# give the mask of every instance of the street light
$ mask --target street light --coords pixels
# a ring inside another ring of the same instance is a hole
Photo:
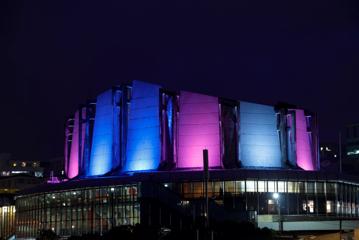
[[[273,195],[273,198],[278,201],[279,197],[279,195],[276,191]]]
[[[115,189],[116,188],[112,187],[110,189],[110,197],[109,201],[110,199],[111,215],[111,228],[114,228],[114,224],[115,226],[114,221],[114,193]]]
[[[273,198],[275,199],[278,211],[278,220],[279,226],[279,230],[281,233],[283,229],[281,216],[280,201],[279,202],[280,198],[280,195],[276,192],[274,193],[273,194]]]

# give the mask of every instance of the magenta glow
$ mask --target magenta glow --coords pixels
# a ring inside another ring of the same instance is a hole
[[[218,98],[195,93],[181,91],[179,104],[180,106],[179,120],[178,153],[178,157],[177,168],[196,168],[203,167],[203,149],[208,149],[209,157],[209,167],[216,167],[221,166],[220,159],[220,142],[219,119],[219,111]]]
[[[315,168],[313,164],[312,153],[310,138],[309,134],[307,130],[307,123],[306,118],[304,112],[304,110],[298,110],[297,108],[296,113],[296,145],[297,165],[300,167],[305,170],[315,170]]]
[[[67,173],[69,179],[73,178],[77,176],[79,171],[79,120],[80,116],[79,115],[79,111],[76,111],[75,115],[73,132],[72,141],[71,147],[70,158],[68,165],[68,169]]]

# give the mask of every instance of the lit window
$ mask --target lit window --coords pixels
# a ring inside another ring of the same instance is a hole
[[[236,181],[236,192],[245,192],[245,181]]]
[[[298,183],[296,182],[288,182],[288,192],[292,193],[296,193],[300,191],[299,190]]]
[[[189,205],[189,201],[185,200],[182,200],[180,203],[180,205],[185,206]]]
[[[233,181],[226,181],[225,183],[224,181],[224,186],[225,186],[224,190],[225,192],[234,193],[235,191],[235,182]]]
[[[302,209],[303,211],[307,211],[307,205],[305,201],[303,201],[302,205]]]
[[[270,214],[274,214],[276,212],[277,208],[277,206],[275,200],[271,199],[268,199],[268,211]]]
[[[274,181],[268,181],[268,192],[278,192],[276,190],[276,186],[274,185],[276,185]]]
[[[314,201],[312,200],[308,200],[308,205],[309,211],[310,213],[314,213]]]
[[[266,192],[266,182],[264,181],[258,181],[258,192]]]
[[[314,193],[315,191],[315,183],[313,182],[307,182],[306,185],[306,192],[309,193]]]
[[[201,197],[203,194],[203,186],[202,182],[194,182],[193,185],[193,191],[194,197]]]
[[[246,192],[256,192],[256,182],[254,181],[246,181]]]
[[[282,181],[278,181],[278,192],[286,192],[286,182]]]
[[[324,182],[317,182],[315,183],[316,187],[316,192],[319,193],[325,193],[324,186]]]
[[[314,202],[313,200],[309,200],[308,199],[307,204],[304,200],[302,206],[303,207],[303,211],[311,213],[314,213]]]

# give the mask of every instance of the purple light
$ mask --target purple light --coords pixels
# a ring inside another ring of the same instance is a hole
[[[69,153],[69,139],[71,135],[71,131],[69,130],[68,123],[66,124],[65,135],[65,143],[64,156],[65,154],[64,158],[65,162],[64,161],[66,176],[68,172],[68,171]]]
[[[78,175],[81,171],[79,170],[82,169],[84,158],[85,149],[85,145],[86,127],[86,109],[85,107],[80,111],[82,111],[81,122],[82,122],[81,125],[81,145],[80,154],[78,156],[79,160],[78,161],[79,165],[78,169]]]
[[[79,169],[79,116],[79,111],[76,111],[75,115],[73,132],[72,141],[71,147],[70,158],[68,165],[68,172],[67,174],[70,179],[75,177],[78,175]]]
[[[296,144],[297,164],[298,166],[305,170],[315,170],[313,164],[310,138],[309,134],[307,130],[307,124],[305,115],[303,110],[298,110],[297,108],[296,113]]]
[[[52,178],[51,176],[49,180],[47,180],[48,185],[49,184],[57,184],[61,182],[59,178],[57,177],[52,176]]]
[[[203,149],[208,149],[209,157],[209,167],[216,167],[221,166],[220,161],[220,152],[219,111],[218,98],[190,92],[181,91],[179,105],[180,112],[179,113],[178,159],[177,166],[179,168],[196,168],[203,167]]]

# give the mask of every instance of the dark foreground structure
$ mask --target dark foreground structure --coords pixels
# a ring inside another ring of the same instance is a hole
[[[203,150],[207,148],[209,157],[208,206],[209,225],[229,220],[238,221],[249,220],[261,227],[287,231],[298,230],[327,230],[352,229],[359,224],[359,179],[348,176],[330,175],[319,170],[317,120],[315,114],[292,105],[282,104],[271,106],[221,98],[183,91],[170,91],[159,86],[134,80],[131,84],[115,87],[99,95],[96,100],[80,106],[72,118],[67,121],[65,139],[65,168],[69,181],[45,185],[21,192],[16,198],[16,234],[18,238],[35,238],[39,229],[49,229],[61,236],[92,234],[104,234],[113,227],[125,225],[162,226],[174,229],[185,229],[201,222],[205,218],[206,208],[203,163]]]

